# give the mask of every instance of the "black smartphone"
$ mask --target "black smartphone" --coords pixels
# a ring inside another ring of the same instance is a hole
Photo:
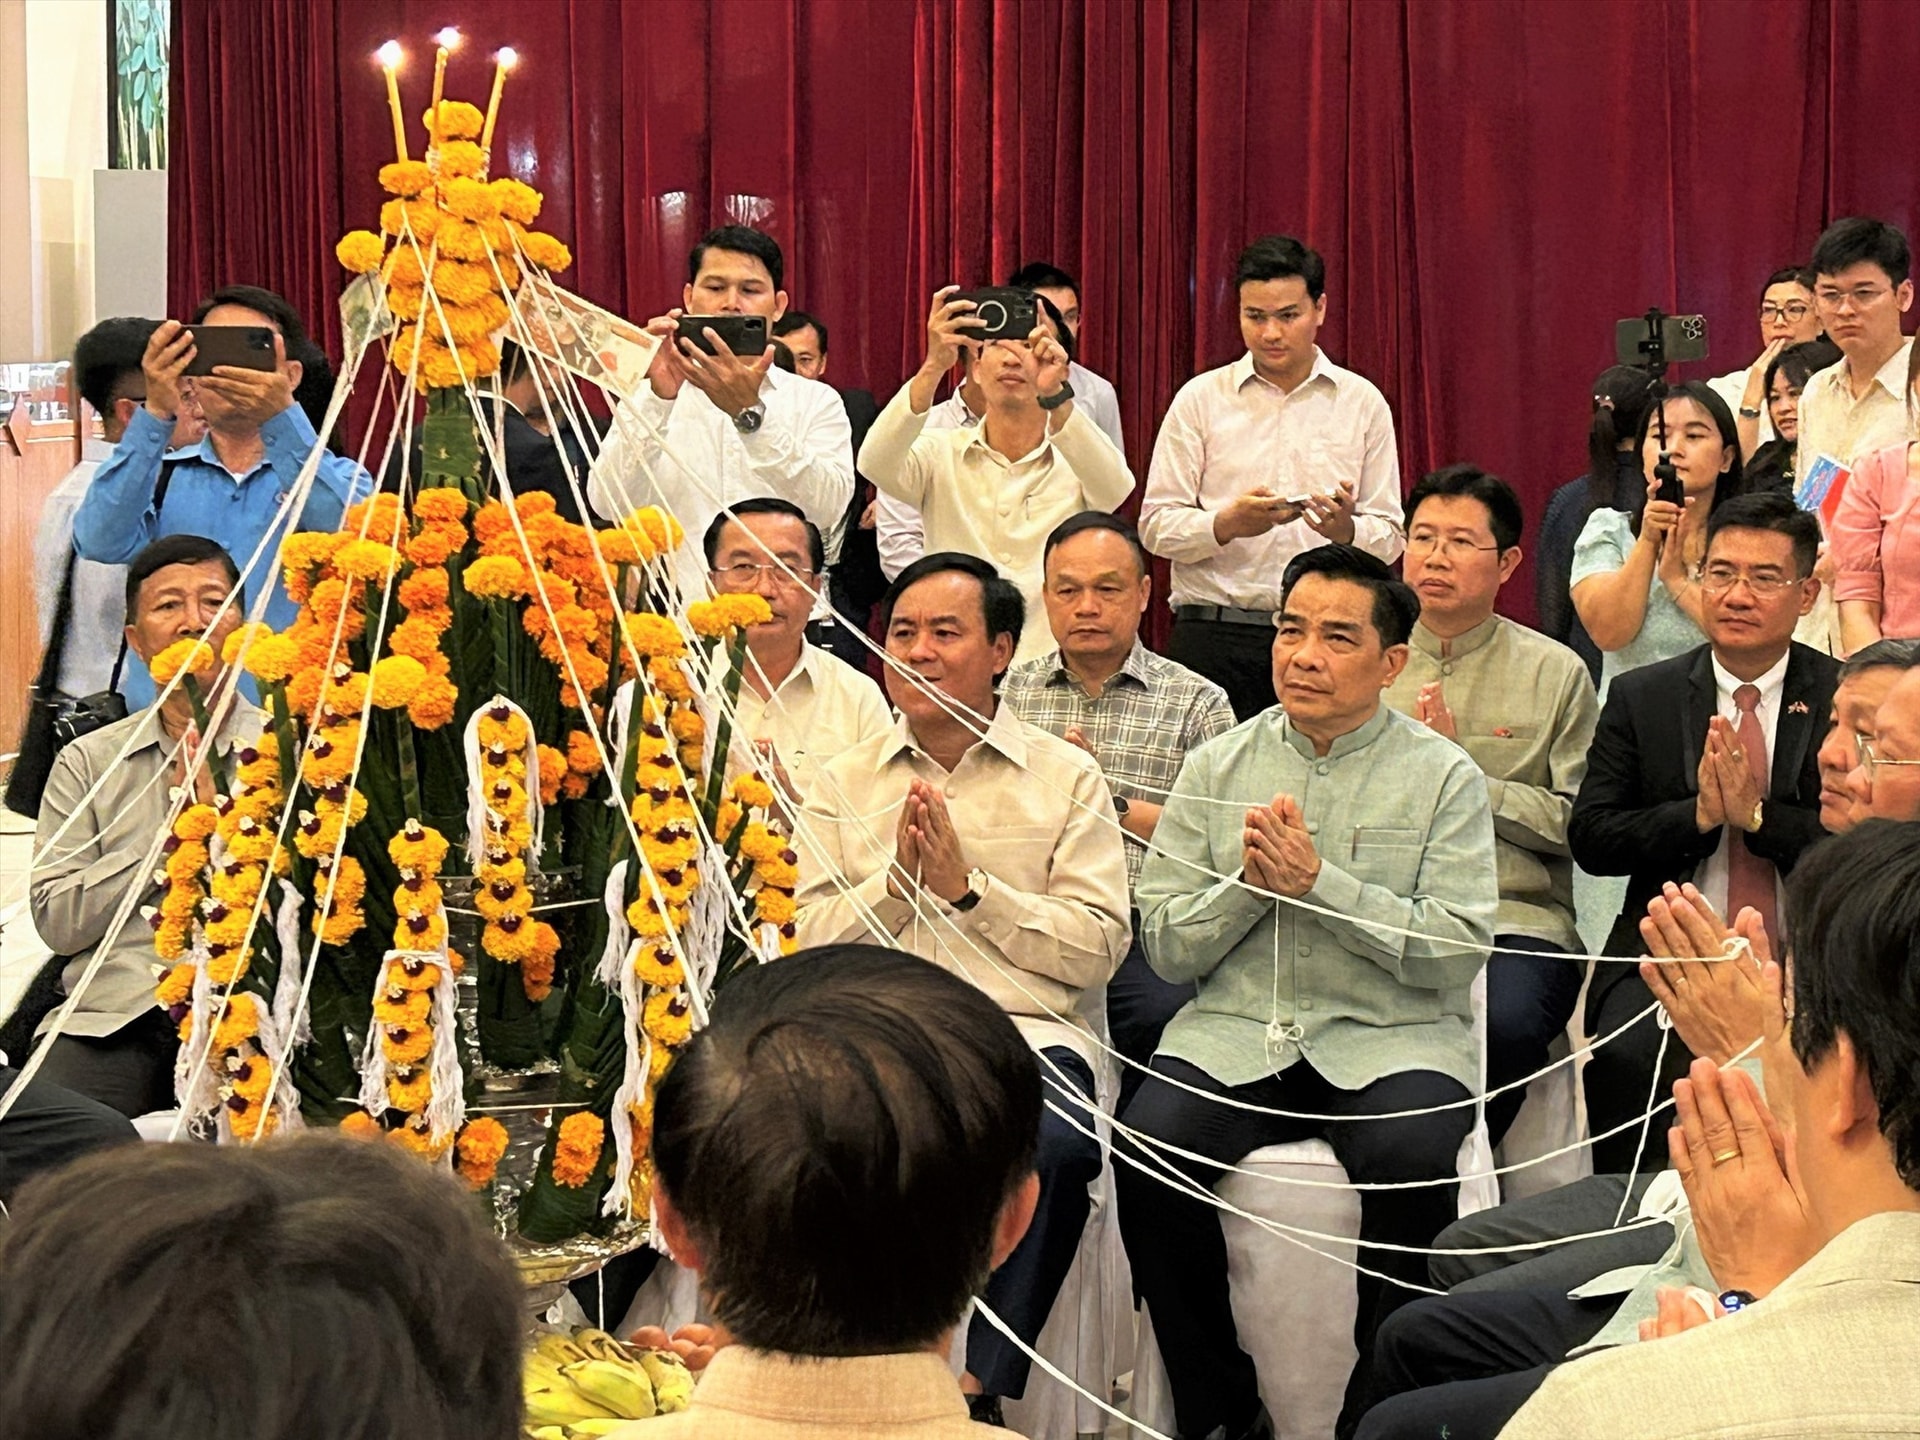
[[[1655,496],[1657,500],[1680,506],[1685,504],[1684,484],[1675,470],[1671,474],[1661,477]]]
[[[1646,366],[1650,361],[1674,363],[1708,359],[1707,323],[1703,315],[1667,315],[1661,317],[1657,344],[1645,316],[1616,321],[1616,352],[1618,363],[1629,366]]]
[[[275,370],[275,333],[268,327],[196,325],[189,327],[196,353],[183,373],[188,376],[208,376],[215,367],[223,366],[265,372]]]
[[[718,353],[703,332],[711,328],[736,357],[757,358],[766,350],[769,341],[766,317],[755,315],[681,315],[677,322],[677,335],[709,354]]]
[[[1036,297],[1029,291],[1006,287],[985,287],[956,292],[949,300],[972,302],[976,308],[964,321],[974,332],[974,337],[984,341],[1007,339],[1025,341],[1038,325]]]

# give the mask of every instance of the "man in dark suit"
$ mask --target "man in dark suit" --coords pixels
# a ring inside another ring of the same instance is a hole
[[[880,566],[873,516],[875,487],[856,471],[854,491],[836,537],[828,536],[832,560],[828,574],[828,600],[841,619],[819,618],[809,627],[808,639],[864,673],[872,669],[872,654],[848,628],[865,633],[872,609],[887,589],[888,581]],[[774,323],[773,332],[792,352],[796,374],[827,382],[828,332],[824,322],[808,312],[790,308]],[[837,387],[851,427],[855,458],[880,409],[870,390]]]
[[[1730,921],[1742,908],[1756,908],[1771,935],[1779,936],[1780,884],[1805,848],[1821,837],[1818,747],[1837,683],[1836,661],[1791,640],[1795,624],[1812,607],[1820,588],[1812,573],[1821,536],[1817,520],[1778,493],[1745,496],[1724,503],[1711,518],[1699,590],[1709,644],[1671,660],[1626,673],[1614,681],[1591,748],[1587,774],[1573,808],[1569,839],[1574,860],[1591,873],[1630,876],[1625,903],[1606,944],[1606,953],[1625,957],[1643,954],[1637,923],[1664,883],[1690,881]],[[1593,1144],[1595,1172],[1625,1172],[1633,1168],[1640,1135],[1628,1122],[1667,1094],[1693,1057],[1683,1043],[1648,1016],[1591,1054],[1584,1078],[1591,1134],[1628,1127]],[[1652,1003],[1652,993],[1631,964],[1602,964],[1589,985],[1585,1022],[1592,1037],[1608,1036]],[[1665,1166],[1667,1125],[1651,1124],[1641,1166]]]

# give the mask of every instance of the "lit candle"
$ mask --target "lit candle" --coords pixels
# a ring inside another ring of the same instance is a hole
[[[376,55],[384,70],[398,160],[405,163],[409,158],[406,141],[404,116],[397,86],[396,71],[404,55],[397,41],[390,40],[377,49]]]
[[[451,50],[457,47],[461,39],[458,29],[447,26],[435,35],[437,46],[430,115],[430,148],[437,148],[440,140],[439,123],[446,65]]]
[[[504,47],[496,54],[496,70],[480,143],[483,152],[490,149],[506,74],[517,62],[517,52],[510,47]]]

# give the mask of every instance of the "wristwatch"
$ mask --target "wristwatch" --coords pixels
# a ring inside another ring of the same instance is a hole
[[[1763,413],[1760,409],[1741,405],[1737,411],[1741,417],[1752,419],[1760,419]]]
[[[755,405],[742,411],[732,419],[737,431],[743,435],[751,434],[757,431],[763,423],[765,414],[764,405]]]
[[[1074,399],[1074,391],[1070,382],[1063,381],[1060,389],[1052,395],[1038,397],[1037,403],[1042,410],[1052,411],[1057,409]]]
[[[1112,797],[1114,810],[1117,817],[1125,818],[1130,810],[1130,802],[1126,796],[1116,793]]]
[[[1760,828],[1763,822],[1764,799],[1757,799],[1751,814],[1747,828],[1748,833],[1756,831]]]
[[[988,883],[988,876],[983,870],[976,868],[967,873],[968,887],[965,893],[952,903],[952,909],[957,912],[967,912],[978,904],[983,896]]]
[[[1738,1289],[1729,1289],[1718,1295],[1718,1301],[1723,1310],[1730,1314],[1757,1303],[1757,1297],[1750,1292]]]

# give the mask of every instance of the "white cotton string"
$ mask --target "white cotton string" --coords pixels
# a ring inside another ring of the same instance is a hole
[[[622,1006],[624,1061],[622,1081],[612,1103],[611,1120],[616,1158],[612,1180],[600,1206],[602,1216],[628,1216],[632,1210],[631,1184],[633,1170],[638,1158],[634,1152],[632,1110],[641,1104],[650,1070],[653,1042],[642,1026],[642,1001],[636,968],[630,955],[623,955],[616,987]],[[620,906],[618,893],[613,898],[613,906]]]
[[[302,970],[300,961],[299,920],[303,897],[290,885],[279,879],[281,898],[275,914],[274,925],[280,956],[280,962],[272,1004],[272,1012],[275,1025],[291,1046],[301,1046],[312,1039],[308,1016],[299,1005]]]
[[[1042,1371],[1080,1396],[1090,1401],[1107,1415],[1119,1420],[1149,1440],[1175,1440],[1131,1416],[1082,1386],[1018,1336],[1005,1321],[989,1307],[983,1297],[975,1296],[972,1307]]]
[[[439,972],[433,989],[433,1044],[429,1057],[432,1091],[426,1114],[430,1135],[435,1144],[452,1141],[465,1119],[465,1085],[458,1044],[457,983],[444,940],[436,952],[428,952]],[[451,1148],[442,1157],[451,1164]],[[440,933],[445,933],[443,916]]]
[[[1624,1217],[1650,1130],[1652,1117],[1658,1108],[1654,1103],[1658,1096],[1661,1075],[1671,1032],[1671,1018],[1663,1006],[1658,1013],[1659,1045],[1650,1079],[1648,1112],[1641,1122],[1633,1159],[1614,1224],[1619,1225]],[[1750,1045],[1746,1054],[1756,1047]]]

